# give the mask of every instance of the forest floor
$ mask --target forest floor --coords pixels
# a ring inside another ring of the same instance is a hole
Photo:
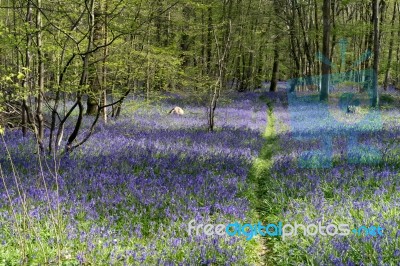
[[[266,142],[260,156],[261,166],[256,178],[258,185],[257,208],[264,224],[282,222],[288,233],[286,237],[267,236],[264,240],[266,252],[263,256],[266,265],[400,265],[400,98],[398,92],[392,91],[388,93],[382,92],[380,111],[361,107],[353,114],[341,106],[342,95],[349,95],[339,91],[332,95],[329,103],[320,103],[318,98],[309,93],[297,93],[297,97],[288,97],[289,101],[275,101],[273,111],[274,123],[267,126]],[[295,225],[299,225],[298,230],[294,229]],[[331,226],[326,230],[327,224]]]
[[[164,100],[147,105],[138,100],[127,102],[121,117],[99,125],[87,143],[73,152],[56,159],[57,165],[51,156],[38,157],[33,136],[23,139],[19,130],[5,131],[5,145],[1,145],[1,154],[7,154],[6,145],[11,155],[0,158],[3,182],[0,182],[0,265],[21,265],[54,264],[59,261],[64,265],[231,265],[255,264],[259,258],[254,250],[261,248],[258,240],[247,241],[244,237],[232,237],[208,236],[203,233],[188,232],[188,223],[194,219],[196,224],[228,224],[237,221],[253,221],[256,214],[249,201],[253,186],[247,179],[249,170],[263,143],[262,133],[266,124],[266,106],[264,101],[259,100],[260,93],[233,94],[221,100],[216,116],[216,131],[212,133],[207,132],[207,118],[204,107],[179,98]],[[178,104],[186,111],[184,116],[167,115],[170,108]],[[85,117],[85,130],[89,127],[91,118]],[[73,123],[66,127],[67,134],[72,129]]]
[[[336,106],[341,93],[333,94],[333,105],[323,105],[313,102],[314,98],[291,99],[283,92],[271,93],[260,92],[254,93],[231,94],[222,99],[216,113],[216,132],[208,133],[205,107],[183,98],[164,99],[149,105],[136,101],[128,101],[121,117],[99,125],[91,139],[77,150],[61,157],[41,156],[37,153],[33,136],[23,139],[19,131],[6,131],[0,151],[7,156],[1,157],[0,208],[0,265],[52,265],[59,262],[63,265],[333,265],[398,265],[400,261],[400,146],[400,124],[399,97],[396,93],[382,95],[382,107],[378,116],[368,108],[349,114]],[[360,234],[325,236],[300,234],[286,237],[274,236],[261,237],[250,230],[244,230],[241,236],[206,235],[204,231],[205,225],[254,224],[263,223],[333,224],[348,223],[352,228],[379,226],[385,229],[383,235]],[[177,104],[185,110],[185,116],[167,115],[168,111]],[[196,229],[189,230],[191,226],[203,225],[198,234]],[[85,128],[89,127],[91,118],[85,116]],[[65,129],[71,131],[72,124]]]

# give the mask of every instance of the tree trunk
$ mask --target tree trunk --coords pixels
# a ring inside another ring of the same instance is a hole
[[[36,27],[37,31],[37,45],[38,67],[38,81],[37,102],[36,117],[38,126],[37,139],[39,145],[40,151],[44,151],[43,139],[44,135],[44,120],[42,110],[44,91],[44,66],[42,50],[42,34],[41,32],[42,28],[41,9],[40,11],[41,5],[41,0],[37,0],[37,23]]]
[[[270,89],[271,92],[275,92],[277,89],[278,78],[279,72],[279,45],[277,41],[276,40],[274,51],[274,59],[272,73]]]
[[[385,73],[384,86],[384,90],[387,90],[389,80],[389,76],[391,67],[392,57],[393,51],[394,35],[394,31],[392,30],[390,36],[389,48],[388,53],[388,57],[386,69]],[[392,21],[391,19],[391,27],[394,29],[394,24],[395,24],[397,13],[397,1],[394,2]]]
[[[207,70],[207,74],[210,75],[212,70],[211,67],[212,48],[212,10],[210,6],[208,9],[207,15],[208,15],[207,34],[206,53]]]
[[[89,29],[87,48],[86,50],[87,54],[82,57],[83,60],[81,76],[79,84],[81,87],[88,84],[89,66],[89,62],[90,52],[93,48],[94,44],[95,24],[95,17],[94,12],[95,0],[90,1],[89,14]],[[82,123],[83,115],[83,111],[82,96],[80,91],[77,95],[77,100],[75,104],[79,108],[79,112],[77,120],[73,131],[69,137],[67,141],[66,147],[66,151],[70,151],[73,143],[78,135]],[[58,130],[57,138],[58,140],[60,136],[63,128],[64,123],[61,123]],[[89,102],[90,96],[88,99],[88,104]],[[96,112],[97,110],[97,104],[96,106]],[[72,111],[73,109],[69,110]]]
[[[374,73],[373,77],[372,92],[371,106],[373,107],[377,107],[379,102],[378,91],[378,84],[379,52],[379,36],[379,0],[374,0],[372,1],[373,13],[373,18],[374,46],[374,54],[373,69],[375,73]]]
[[[330,35],[330,19],[331,1],[329,0],[324,0],[323,5],[323,55],[327,59],[331,58],[330,57],[329,53]],[[322,80],[320,96],[320,101],[324,101],[328,100],[329,86],[329,81],[330,67],[329,62],[326,62],[326,60],[323,60],[322,65]]]
[[[96,115],[98,110],[99,101],[102,97],[101,88],[101,79],[100,74],[102,72],[97,69],[99,58],[102,54],[99,49],[98,51],[90,55],[93,61],[89,70],[89,78],[90,90],[88,96],[87,102],[87,106],[86,115]],[[103,35],[103,24],[102,19],[103,15],[102,0],[94,0],[93,20],[94,18],[93,25],[94,29],[93,36],[93,45],[98,46],[103,45],[104,36]]]
[[[295,66],[292,70],[292,77],[294,81],[290,85],[290,92],[294,92],[297,86],[297,82],[299,77],[300,67],[301,69],[300,62],[300,56],[296,47],[299,47],[296,43],[296,37],[295,33],[297,32],[296,27],[296,8],[295,10],[296,3],[292,3],[291,16],[289,19],[289,32],[290,46],[290,50]]]
[[[108,16],[107,18],[108,6],[107,1],[105,1],[104,16],[104,21],[103,25],[104,33],[104,46],[105,46],[103,55],[102,70],[102,89],[103,93],[102,97],[103,101],[102,100],[102,105],[105,106],[107,105],[107,67],[106,67],[108,52],[108,45],[107,47],[108,39]],[[107,123],[107,107],[104,107],[103,111],[102,109],[103,119],[104,123]]]
[[[25,78],[23,82],[24,92],[25,93],[29,94],[30,88],[30,79],[31,75],[29,69],[30,69],[31,59],[31,54],[29,49],[31,45],[32,41],[32,38],[31,33],[28,32],[26,35],[26,40],[25,61]],[[26,136],[27,132],[28,117],[29,115],[27,111],[26,111],[28,108],[27,103],[27,99],[26,101],[27,96],[23,95],[22,106],[21,115],[22,113],[22,132],[24,137]],[[27,7],[26,22],[28,25],[32,25],[32,8],[31,1],[27,1]]]

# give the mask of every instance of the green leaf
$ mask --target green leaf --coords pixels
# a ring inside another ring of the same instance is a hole
[[[21,80],[25,78],[25,75],[23,73],[19,72],[18,73],[17,77],[20,81]]]

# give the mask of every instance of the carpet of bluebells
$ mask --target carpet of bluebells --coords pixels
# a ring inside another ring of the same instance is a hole
[[[270,250],[270,263],[274,265],[400,265],[400,109],[399,100],[394,104],[394,99],[399,99],[399,92],[392,92],[382,96],[382,107],[376,119],[369,118],[368,123],[356,123],[375,111],[363,110],[355,114],[348,114],[334,104],[329,104],[328,112],[341,123],[332,123],[331,119],[326,119],[326,111],[317,100],[313,102],[312,97],[301,95],[294,101],[283,95],[275,106],[277,144],[274,149],[273,164],[268,176],[265,180],[265,195],[263,199],[262,212],[266,222],[273,223],[280,221],[284,223],[321,224],[349,224],[351,229],[364,225],[369,226],[380,226],[384,228],[383,236],[359,235],[351,234],[347,236],[304,236],[301,230],[298,236],[294,236],[284,241],[278,238],[268,238]],[[332,140],[332,157],[322,158],[327,154],[309,152],[318,149],[322,151],[327,138]],[[359,144],[354,146],[353,136],[357,136]]]
[[[365,109],[353,114],[345,114],[334,100],[340,99],[340,93],[332,95],[333,102],[328,111],[340,124],[326,118],[326,109],[311,97],[292,102],[286,93],[282,91],[272,94],[249,93],[230,95],[222,100],[216,114],[216,131],[210,134],[206,129],[206,109],[184,98],[173,97],[148,105],[138,100],[127,102],[121,117],[99,125],[91,139],[78,149],[55,159],[51,155],[38,158],[33,137],[23,139],[19,131],[6,131],[4,138],[6,145],[1,145],[0,220],[0,265],[21,265],[54,264],[60,259],[64,265],[255,265],[261,258],[270,265],[400,265],[400,117],[398,92],[382,95],[382,107],[379,112]],[[278,237],[264,238],[265,248],[262,255],[258,236],[247,242],[244,237],[188,235],[188,222],[193,219],[198,223],[227,224],[235,221],[256,223],[260,219],[265,223],[340,224],[346,223],[353,227],[378,225],[384,228],[383,236],[352,235],[346,236],[317,236],[307,237],[300,234],[284,240]],[[175,104],[181,106],[186,112],[184,116],[166,115]],[[331,154],[306,152],[325,147],[328,139],[332,139]],[[266,99],[272,104],[274,122],[268,121]],[[370,115],[369,123],[355,123]],[[86,118],[84,130],[88,130],[90,118]],[[74,124],[69,124],[66,129],[68,134]],[[354,135],[360,144],[354,145]]]
[[[216,113],[216,132],[208,134],[206,112],[204,107],[188,103],[182,105],[183,100],[169,100],[148,106],[142,103],[138,109],[136,101],[126,103],[122,117],[99,125],[90,140],[78,149],[55,160],[52,156],[38,158],[33,137],[23,139],[19,131],[7,131],[4,137],[6,146],[0,145],[2,180],[0,184],[0,265],[41,264],[53,264],[60,259],[65,265],[253,265],[256,258],[249,256],[256,244],[248,242],[243,238],[199,235],[188,235],[187,223],[194,218],[197,223],[228,223],[238,220],[251,220],[254,216],[247,196],[252,186],[247,180],[249,171],[263,144],[262,134],[267,122],[265,102],[261,101],[257,92],[230,96],[228,101],[222,101]],[[184,116],[167,115],[167,111],[177,103],[186,111]],[[66,129],[68,134],[74,125],[69,124]],[[88,130],[89,120],[83,129]]]

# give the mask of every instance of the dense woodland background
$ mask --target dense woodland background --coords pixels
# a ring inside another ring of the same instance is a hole
[[[80,133],[80,126],[84,113],[106,120],[108,116],[118,116],[125,96],[141,92],[150,102],[160,92],[170,92],[188,95],[208,107],[209,129],[213,130],[214,113],[221,90],[249,91],[258,88],[266,81],[271,81],[270,91],[275,91],[278,80],[325,74],[331,71],[328,61],[332,63],[334,73],[373,68],[379,72],[379,84],[386,88],[390,86],[398,87],[400,74],[400,30],[399,5],[397,1],[329,0],[300,0],[176,1],[97,0],[77,1],[21,1],[1,0],[0,5],[0,82],[2,113],[2,126],[21,127],[25,135],[28,130],[33,130],[42,149],[52,150],[63,137],[63,127],[74,109],[79,111],[74,131],[64,138],[68,138],[67,149],[71,149],[80,144],[75,142]],[[304,89],[327,91],[327,83],[314,82]],[[44,140],[44,128],[50,129],[49,140]],[[360,78],[355,76],[348,79],[360,82]],[[65,106],[70,99],[75,103],[71,106]],[[367,51],[374,51],[376,56],[369,56]]]

